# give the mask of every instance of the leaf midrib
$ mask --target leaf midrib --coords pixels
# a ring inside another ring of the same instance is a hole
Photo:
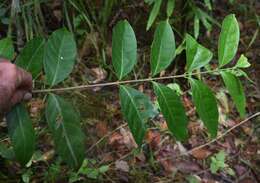
[[[132,98],[131,95],[124,86],[121,86],[126,93],[130,99],[130,100],[133,105],[138,117],[141,122],[142,124],[143,122],[143,121],[138,110],[136,105],[135,104],[135,103]]]
[[[161,94],[161,95],[163,98],[165,102],[167,109],[168,113],[170,114],[170,118],[174,121],[173,115],[168,104],[165,96],[161,89],[157,83],[155,83],[156,86]]]
[[[162,41],[162,36],[161,37],[159,41],[160,46],[159,47],[159,55],[158,53],[157,63],[153,74],[156,74],[158,69],[159,63],[162,63],[160,61],[161,55],[162,43],[161,45]],[[162,34],[161,35],[164,35],[165,33],[166,23],[163,28]]]
[[[76,165],[78,165],[78,162],[73,149],[70,141],[68,137],[68,135],[66,129],[64,125],[64,120],[62,110],[56,97],[55,96],[51,96],[53,97],[59,112],[61,114],[62,118],[62,119],[61,123],[65,138],[66,142],[66,143],[68,146],[69,150],[71,153],[72,157],[75,162]]]
[[[18,122],[21,130],[22,138],[25,140],[23,140],[25,143],[26,140],[26,139],[23,127],[20,115],[19,109],[17,107],[16,110],[18,118]],[[23,158],[24,156],[26,151],[26,147],[24,142],[23,144],[22,142],[23,150]]]
[[[56,66],[55,71],[53,79],[51,85],[53,86],[56,81],[57,76],[58,72],[58,70],[60,67],[60,61],[61,57],[60,59],[61,55],[60,57],[61,53],[61,49],[63,45],[65,35],[63,33],[62,37],[61,42],[58,53],[58,57],[57,68]]]
[[[223,54],[222,58],[221,59],[221,66],[223,66],[227,63],[224,63],[224,59],[226,54],[225,49],[226,51],[226,39],[230,30],[232,25],[230,23],[230,27],[229,25],[227,32],[224,37],[225,38],[224,41]]]
[[[121,41],[121,60],[120,58],[121,62],[120,72],[119,79],[122,79],[123,75],[123,71],[124,67],[123,62],[124,64],[124,53],[123,55],[124,51],[124,42],[125,28],[125,23],[127,22],[123,22],[123,37]]]
[[[202,110],[202,114],[206,114],[204,116],[206,115],[207,116],[205,120],[205,117],[203,120],[206,126],[209,130],[211,132],[212,132],[211,127],[211,125],[209,128],[208,124],[209,126],[213,120],[214,121],[216,120],[214,119],[212,120],[208,118],[209,114],[208,110],[206,110],[206,109],[203,105],[199,105],[201,104],[199,103],[198,102],[200,110]],[[199,100],[196,101],[203,101],[203,100],[205,97],[206,96],[202,97],[202,93],[200,89],[199,91],[198,85],[195,81],[195,87],[198,92],[198,96]],[[204,91],[205,93],[205,89],[208,90],[206,89],[208,88],[204,88],[203,92]],[[210,95],[207,95],[207,99],[209,96]],[[203,87],[204,87],[206,86],[200,85]]]
[[[196,43],[196,50],[194,56],[193,55],[192,60],[188,69],[188,72],[192,72],[192,70],[195,70],[191,68],[193,67],[195,58],[198,52],[198,49],[199,45],[196,41],[195,45]]]
[[[27,72],[30,67],[33,59],[38,55],[38,51],[40,50],[40,47],[41,49],[44,41],[42,41],[40,45],[36,50],[35,52],[34,50],[34,53],[30,58],[29,62],[26,67]]]

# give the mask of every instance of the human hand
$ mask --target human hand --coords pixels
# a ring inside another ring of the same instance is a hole
[[[0,113],[4,114],[4,113],[8,112],[11,108],[12,107],[23,100],[27,100],[31,99],[32,81],[32,77],[29,73],[22,69],[16,66],[10,62],[4,59],[0,59]]]

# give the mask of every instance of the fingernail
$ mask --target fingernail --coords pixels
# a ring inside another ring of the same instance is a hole
[[[32,94],[28,92],[28,93],[25,94],[23,98],[24,101],[28,101],[31,100],[32,96]]]

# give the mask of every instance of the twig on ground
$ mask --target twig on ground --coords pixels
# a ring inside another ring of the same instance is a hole
[[[183,153],[176,157],[174,158],[178,158],[185,155],[191,154],[192,152],[207,146],[213,143],[222,138],[235,129],[240,126],[252,119],[260,115],[260,112],[258,112],[250,116],[244,120],[240,122],[226,131],[222,134],[220,135],[216,138],[206,143],[196,147],[184,153]],[[123,127],[127,126],[127,124],[125,123],[117,128],[111,132],[109,133],[104,136],[89,148],[87,151],[88,152],[94,148],[97,145],[104,139],[109,136],[116,131]],[[133,153],[131,152],[128,153],[119,159],[120,160],[122,160],[128,157]],[[173,158],[171,157],[167,157],[159,160],[167,160]],[[116,162],[113,162],[108,165],[110,166],[112,165]]]
[[[195,151],[210,145],[218,140],[222,138],[235,129],[252,119],[260,115],[260,112],[258,112],[250,116],[244,120],[240,122],[226,131],[222,134],[218,136],[214,139],[206,143],[196,147],[186,152],[180,154],[179,156],[178,156],[174,158],[179,158],[186,155],[190,154]],[[173,157],[169,157],[160,159],[161,160],[167,160],[172,158]],[[126,154],[127,155],[123,156],[124,157],[119,159],[121,160],[129,156],[129,154]],[[113,164],[112,162],[111,164]]]
[[[101,138],[94,144],[86,151],[88,153],[90,151],[101,142],[106,138],[108,137],[116,131],[128,125],[126,124],[128,123],[125,123],[121,125],[112,131],[108,133]]]
[[[188,151],[180,154],[178,157],[179,157],[190,154],[195,151],[210,145],[215,142],[222,138],[235,129],[252,119],[260,115],[260,112],[258,112],[250,116],[244,120],[240,122],[234,126],[230,128],[222,134],[218,136],[214,139],[206,143],[191,149],[191,150]],[[166,158],[165,160],[169,159],[170,158]]]

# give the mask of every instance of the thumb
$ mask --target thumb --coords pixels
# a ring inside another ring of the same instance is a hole
[[[26,90],[17,90],[14,94],[11,99],[11,103],[10,101],[11,106],[13,106],[19,103],[23,100],[24,97],[27,92]]]

